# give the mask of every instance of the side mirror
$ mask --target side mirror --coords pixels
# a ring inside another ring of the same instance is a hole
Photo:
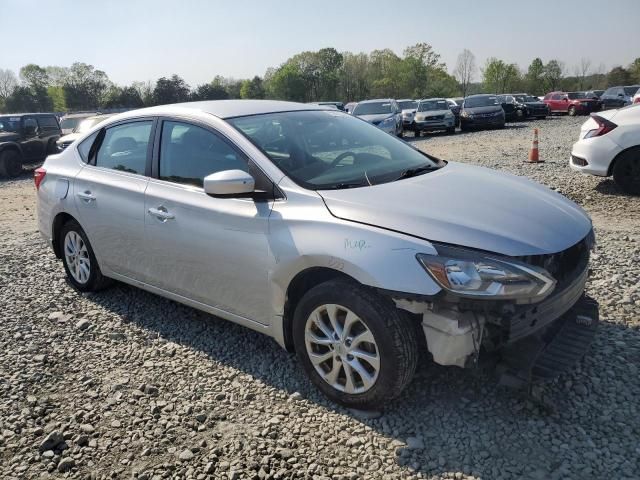
[[[255,188],[255,180],[250,174],[242,170],[234,169],[236,170],[227,170],[214,173],[209,175],[204,178],[204,190],[206,194],[213,196],[244,196],[253,192]]]
[[[624,98],[624,94],[620,93],[619,92],[618,97],[623,98]]]

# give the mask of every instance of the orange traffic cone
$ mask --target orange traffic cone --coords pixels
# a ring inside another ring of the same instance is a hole
[[[536,127],[534,130],[534,136],[532,144],[528,157],[528,163],[541,163],[545,161],[539,159],[538,135],[538,130]]]

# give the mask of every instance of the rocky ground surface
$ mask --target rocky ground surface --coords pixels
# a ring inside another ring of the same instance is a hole
[[[424,364],[402,397],[382,413],[367,414],[343,409],[325,400],[308,383],[294,358],[266,337],[131,287],[119,285],[99,294],[80,295],[65,282],[62,266],[36,234],[34,191],[29,174],[15,181],[0,181],[0,320],[0,478],[197,478],[253,479],[324,478],[587,479],[640,478],[640,199],[623,196],[610,180],[579,176],[568,169],[567,157],[583,118],[552,118],[545,121],[527,122],[499,131],[432,136],[408,140],[443,158],[473,163],[532,177],[577,201],[593,216],[599,244],[587,290],[601,303],[602,324],[590,354],[575,369],[545,388],[553,409],[545,409],[498,386],[489,377],[457,369]],[[525,165],[534,125],[540,129],[542,165]]]

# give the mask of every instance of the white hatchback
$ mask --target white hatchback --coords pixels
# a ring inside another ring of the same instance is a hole
[[[598,176],[613,176],[616,183],[626,192],[633,194],[640,195],[640,105],[633,105],[617,110],[610,110],[594,114],[582,125],[579,139],[573,146],[571,153],[570,165],[572,169],[585,173]]]

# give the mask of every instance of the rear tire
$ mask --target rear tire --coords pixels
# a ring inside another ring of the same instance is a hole
[[[58,238],[59,246],[66,274],[71,284],[77,289],[82,292],[95,292],[107,287],[112,283],[112,280],[102,275],[101,271],[92,248],[86,234],[79,224],[74,220],[70,220],[62,227]]]
[[[640,195],[640,147],[636,147],[622,153],[616,160],[613,170],[613,178],[617,185],[625,192],[634,195]]]
[[[22,157],[19,152],[13,149],[10,149],[5,151],[0,154],[0,175],[5,176],[11,178],[15,178],[19,176],[22,172]]]
[[[571,106],[568,110],[568,115],[571,116],[576,116],[577,113],[575,107]]]
[[[314,384],[330,399],[345,406],[363,409],[380,408],[399,395],[412,378],[419,358],[418,332],[408,316],[398,310],[392,302],[369,289],[353,282],[342,280],[333,280],[321,284],[308,291],[302,298],[295,309],[293,325],[293,337],[296,354],[306,373]]]

